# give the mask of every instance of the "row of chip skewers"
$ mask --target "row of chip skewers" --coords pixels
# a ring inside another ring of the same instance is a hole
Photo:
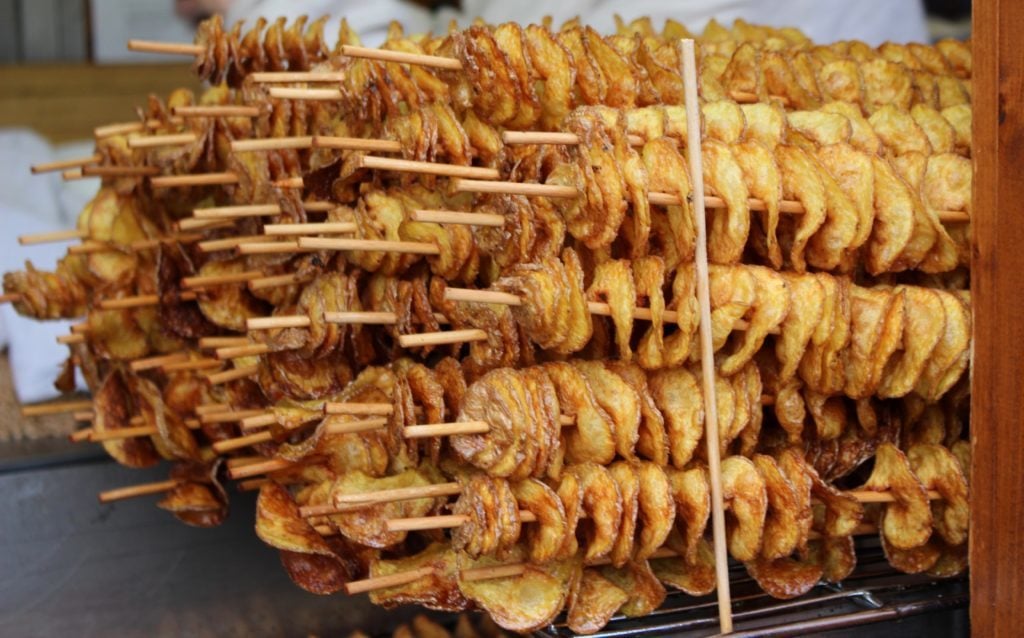
[[[64,404],[92,424],[75,438],[99,441],[116,460],[133,468],[173,459],[170,480],[106,493],[105,500],[159,492],[162,506],[190,525],[217,525],[228,512],[224,474],[260,491],[256,528],[300,586],[318,593],[370,591],[380,604],[416,603],[445,611],[480,606],[506,629],[526,632],[551,622],[564,608],[572,630],[595,632],[616,612],[642,616],[660,605],[665,584],[698,596],[715,589],[715,558],[704,531],[717,500],[731,512],[727,547],[770,595],[801,595],[822,578],[839,582],[853,568],[853,534],[878,531],[891,563],[903,571],[953,575],[966,566],[968,444],[961,439],[970,328],[969,293],[964,288],[970,209],[970,52],[959,43],[870,49],[856,42],[815,48],[797,33],[736,25],[730,39],[713,26],[701,41],[701,131],[689,139],[674,24],[658,35],[642,20],[606,39],[574,23],[562,28],[479,25],[438,38],[406,38],[397,27],[380,51],[362,49],[344,25],[335,53],[323,45],[322,22],[229,32],[215,19],[203,24],[197,45],[133,46],[194,55],[203,78],[228,81],[196,99],[184,90],[140,110],[140,122],[97,129],[97,154],[65,169],[105,178],[74,231],[24,240],[80,240],[52,274],[30,269],[5,276],[5,296],[20,312],[41,318],[86,317],[66,339],[73,352],[60,383],[68,389],[77,366],[95,395],[88,405]],[[703,180],[710,209],[707,276],[715,376],[701,387],[698,294],[700,243],[692,192]],[[704,455],[706,395],[715,397],[719,446]],[[702,151],[702,181],[692,175],[682,149],[694,141]],[[868,458],[875,464],[858,490],[841,491]]]

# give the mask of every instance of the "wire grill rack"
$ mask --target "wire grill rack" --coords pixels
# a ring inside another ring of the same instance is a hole
[[[893,621],[922,614],[966,607],[969,601],[967,575],[941,581],[925,575],[906,575],[895,571],[888,565],[876,539],[858,545],[858,568],[840,585],[820,584],[804,596],[788,601],[776,600],[763,593],[741,565],[731,565],[735,631],[730,637],[763,636],[774,637],[816,635],[835,630],[886,621]],[[714,596],[695,598],[673,591],[659,610],[642,618],[614,617],[604,629],[592,636],[598,638],[620,638],[626,636],[705,636],[718,632],[717,604]],[[575,635],[561,622],[557,622],[535,634],[542,638],[568,638]]]

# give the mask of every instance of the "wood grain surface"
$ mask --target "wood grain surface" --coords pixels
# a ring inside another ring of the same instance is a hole
[[[1024,270],[1024,219],[1021,214],[1021,203],[1024,199],[1024,84],[1024,46],[1024,2],[1013,0],[975,0],[973,11],[973,61],[974,251],[972,270],[973,322],[973,369],[971,431],[973,450],[971,477],[971,616],[973,636],[1020,636],[1024,607],[1024,445],[1020,423],[1024,405],[1024,303],[1020,288]]]
[[[164,97],[175,88],[184,87],[199,90],[200,84],[189,65],[175,64],[101,65],[83,64],[39,64],[0,67],[0,127],[26,126],[35,129],[54,143],[91,137],[93,128],[106,123],[136,120],[135,107],[143,104],[150,93]]]

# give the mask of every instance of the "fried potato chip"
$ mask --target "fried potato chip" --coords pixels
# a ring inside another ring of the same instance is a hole
[[[831,583],[838,583],[846,579],[852,572],[856,566],[856,556],[854,540],[852,536],[831,537],[826,536],[821,539],[811,541],[809,545],[810,549],[810,559],[820,565],[823,571],[821,578],[825,581]]]
[[[712,346],[716,352],[724,346],[735,328],[735,324],[755,306],[757,299],[756,279],[751,269],[741,266],[709,265],[710,296],[712,327]],[[695,362],[700,349],[691,347],[691,356]],[[694,332],[694,340],[698,337]]]
[[[760,558],[765,561],[772,561],[788,556],[794,552],[800,534],[797,518],[801,505],[798,500],[798,496],[792,484],[781,471],[773,458],[763,454],[755,454],[751,459],[764,480],[766,489],[768,509],[766,514]]]
[[[908,549],[901,549],[894,547],[889,543],[884,534],[880,535],[881,544],[887,560],[891,566],[902,572],[910,574],[917,574],[925,572],[932,568],[941,556],[941,548],[930,541],[916,547]],[[886,515],[882,513],[883,521]]]
[[[813,561],[796,560],[787,556],[772,560],[760,557],[745,564],[748,573],[766,593],[775,598],[785,600],[800,596],[808,592],[816,585],[823,575],[823,566]]]
[[[916,392],[929,401],[934,402],[943,396],[959,379],[968,365],[971,322],[969,307],[954,295],[943,290],[933,290],[941,298],[946,320],[944,333],[929,358],[915,388]]]
[[[822,320],[826,304],[824,297],[825,291],[817,276],[805,274],[783,273],[788,285],[790,309],[780,326],[780,336],[775,339],[775,352],[780,364],[778,378],[780,382],[785,382],[793,378],[804,355],[808,344]]]
[[[779,207],[782,196],[782,176],[774,156],[767,146],[755,140],[751,140],[733,146],[734,155],[743,173],[745,182],[751,196],[762,200],[765,204],[765,211],[759,214],[760,225],[763,233],[764,253],[772,266],[777,269],[782,267],[782,253],[778,244],[777,231],[779,220]]]
[[[926,572],[931,576],[941,578],[949,578],[963,573],[968,568],[968,544],[965,543],[957,546],[950,546],[940,539],[934,537],[928,542],[940,545],[943,548],[939,558],[933,566]]]
[[[115,368],[102,381],[93,398],[93,430],[99,433],[118,430],[130,427],[131,416],[134,411],[129,387],[122,372]],[[160,459],[149,437],[129,437],[102,441],[103,449],[117,462],[128,467],[144,468],[156,464]]]
[[[665,305],[663,289],[665,285],[665,261],[659,256],[646,256],[634,260],[632,265],[638,306],[645,306],[651,309],[651,323],[641,338],[637,351],[637,362],[646,369],[655,369],[664,366],[664,313]]]
[[[521,449],[521,440],[525,422],[528,417],[527,407],[523,403],[523,381],[516,371],[506,368],[499,368],[483,376],[468,388],[457,421],[485,421],[491,427],[486,434],[455,435],[448,439],[454,452],[465,461],[486,471],[493,472],[493,476],[509,476],[515,467],[498,466],[499,462],[510,457],[514,458],[516,451]]]
[[[357,510],[331,515],[327,519],[347,538],[367,547],[383,548],[397,545],[405,539],[407,532],[388,532],[387,523],[388,519],[425,516],[439,506],[441,500],[426,498],[413,500],[374,504]],[[359,471],[346,472],[337,478],[330,487],[330,498],[333,502],[340,496],[409,487],[423,487],[434,483],[433,477],[416,469],[407,469],[397,474],[382,478],[376,478]]]
[[[698,537],[694,550],[694,560],[681,561],[676,557],[654,559],[650,560],[651,569],[659,580],[665,584],[680,590],[691,596],[704,596],[714,591],[716,586],[714,554],[711,545],[702,537]],[[681,553],[684,551],[676,548],[677,542],[673,540],[679,537],[675,531],[668,541],[668,546]]]
[[[609,555],[609,560],[614,567],[621,567],[633,557],[639,509],[639,502],[640,484],[639,469],[635,464],[625,461],[618,461],[608,466],[608,471],[616,483],[621,500],[622,508],[622,517],[617,537]]]
[[[882,443],[876,452],[874,469],[862,489],[877,491],[889,491],[895,499],[894,503],[887,504],[879,527],[887,542],[896,549],[911,549],[923,545],[931,534],[933,519],[925,488],[914,474],[907,458],[897,447],[890,443]]]
[[[592,634],[603,628],[617,611],[626,603],[630,596],[621,588],[606,578],[595,568],[584,569],[578,589],[570,600],[566,620],[568,628],[578,634]]]
[[[925,489],[933,489],[939,492],[942,499],[931,503],[935,531],[950,545],[959,545],[967,542],[969,519],[968,488],[966,478],[957,458],[947,448],[934,444],[918,444],[908,448],[907,457],[913,470]]]
[[[773,408],[778,423],[787,434],[790,442],[794,444],[802,440],[802,435],[807,415],[806,404],[802,393],[803,387],[802,383],[796,379],[791,379],[780,386],[777,391]]]
[[[647,376],[637,364],[614,360],[604,362],[610,370],[621,378],[637,393],[641,414],[641,418],[636,448],[637,454],[663,467],[669,464],[669,445],[665,419],[654,400],[649,387]]]
[[[651,613],[660,606],[667,596],[667,592],[652,570],[647,561],[634,561],[627,563],[623,568],[607,567],[601,568],[601,574],[628,594],[629,598],[618,610],[627,617],[641,617]]]
[[[265,308],[243,285],[222,285],[205,289],[198,301],[199,309],[209,322],[230,330],[245,332],[247,318],[267,315]],[[198,271],[198,276],[210,276],[239,274],[247,269],[244,260],[237,259],[225,261],[207,261]]]
[[[783,198],[800,201],[804,209],[804,213],[798,216],[798,220],[792,220],[788,217],[780,223],[789,245],[789,257],[795,270],[802,272],[806,267],[804,252],[808,242],[826,220],[827,206],[827,194],[820,175],[822,171],[820,164],[811,154],[795,146],[780,145],[775,152],[782,176]]]
[[[567,296],[566,302],[569,306],[569,312],[567,332],[563,341],[554,348],[556,352],[567,354],[578,352],[589,342],[593,332],[593,322],[587,303],[584,287],[584,275],[578,254],[570,247],[566,247],[561,254],[562,263],[569,287],[560,294]]]
[[[559,559],[567,559],[578,554],[579,544],[576,532],[580,519],[584,515],[583,508],[583,488],[577,473],[568,469],[560,477],[556,492],[563,505],[566,517],[566,532],[557,555]]]
[[[269,545],[290,554],[284,555],[282,559],[295,583],[308,591],[322,595],[339,591],[350,578],[344,564],[338,558],[327,543],[301,515],[296,504],[285,488],[272,480],[261,488],[257,501],[255,530],[258,537]],[[310,557],[303,561],[291,554],[300,554]]]
[[[567,460],[574,463],[593,462],[604,465],[610,462],[615,455],[615,441],[614,424],[611,417],[597,402],[591,387],[579,369],[566,362],[550,362],[542,366],[554,384],[562,414],[575,418],[575,427],[567,429],[564,434]]]
[[[564,506],[555,491],[539,480],[527,479],[512,484],[512,489],[519,508],[533,514],[537,519],[536,523],[526,526],[523,530],[523,537],[529,553],[529,560],[534,563],[543,564],[555,558],[564,542],[566,536],[574,531],[569,529]]]
[[[885,368],[877,393],[880,398],[892,398],[904,396],[917,385],[929,359],[945,331],[945,311],[939,295],[927,288],[912,286],[902,286],[906,304],[902,342],[903,346],[902,353],[891,357]]]
[[[846,102],[857,105],[863,103],[864,93],[857,65],[853,60],[843,59],[837,59],[825,63],[818,71],[819,84],[826,100],[834,100]]]
[[[751,561],[758,555],[761,545],[766,513],[768,507],[766,485],[764,480],[750,460],[744,457],[730,456],[722,461],[722,482],[723,498],[727,510],[731,515],[728,521],[728,543],[730,554],[739,561]]]
[[[620,531],[624,508],[623,500],[616,481],[606,467],[591,463],[568,466],[565,473],[574,475],[582,491],[581,504],[581,516],[586,513],[587,519],[578,525],[584,540],[585,553],[584,560],[588,565],[608,555],[612,550]]]
[[[750,313],[746,315],[748,319],[748,326],[735,350],[723,358],[718,365],[718,369],[721,374],[727,376],[734,374],[750,362],[756,352],[760,349],[769,333],[775,331],[790,311],[790,296],[787,280],[774,270],[757,266],[744,267],[752,276],[755,282],[756,300]]]
[[[669,480],[676,511],[676,530],[679,536],[675,549],[681,553],[687,564],[693,565],[698,558],[697,553],[699,544],[702,540],[710,513],[710,484],[706,468],[699,466],[684,470],[669,468],[666,471]]]
[[[966,158],[949,153],[929,155],[921,186],[921,196],[925,205],[937,210],[965,211],[970,215],[972,208],[972,201],[971,197],[973,172],[971,162]]]
[[[695,376],[684,368],[671,368],[655,372],[649,378],[651,393],[656,404],[665,418],[670,448],[670,454],[673,466],[680,469],[686,466],[692,458],[698,443],[702,439],[704,418],[702,392]]]
[[[731,148],[723,143],[708,139],[702,143],[704,180],[726,204],[726,210],[715,213],[711,218],[711,223],[708,233],[708,252],[709,260],[718,264],[731,264],[739,261],[748,238],[750,222],[749,195],[742,170]]]
[[[568,52],[552,35],[550,31],[535,24],[525,27],[524,40],[532,69],[543,81],[543,89],[538,96],[542,110],[541,123],[545,129],[552,129],[558,126],[571,107],[576,72]]]
[[[559,578],[554,567],[543,568],[527,563],[522,574],[517,576],[480,580],[468,580],[461,578],[461,570],[501,564],[487,558],[472,562],[464,554],[458,557],[459,570],[458,587],[466,597],[489,614],[494,621],[505,630],[521,633],[529,633],[551,623],[564,606],[568,594],[567,579]]]
[[[795,447],[787,447],[777,452],[776,458],[779,468],[790,482],[794,489],[799,507],[796,518],[799,534],[797,544],[797,551],[801,552],[805,550],[814,520],[811,502],[811,497],[814,481],[809,470],[811,469],[802,451]]]
[[[431,573],[410,583],[392,587],[372,590],[368,595],[372,603],[386,608],[390,608],[405,604],[416,604],[434,610],[453,612],[462,611],[470,607],[470,602],[463,593],[456,579],[458,567],[456,554],[447,543],[431,543],[427,548],[417,554],[395,559],[379,559],[371,561],[369,572],[371,577],[385,576],[428,567],[433,568]]]
[[[637,472],[639,483],[638,503],[639,511],[638,531],[634,553],[635,560],[644,560],[653,555],[655,551],[663,545],[675,524],[676,508],[672,486],[663,468],[650,462],[641,461],[633,469]]]
[[[746,140],[759,142],[770,151],[774,151],[775,147],[782,143],[786,126],[786,118],[785,111],[777,104],[765,102],[742,104],[741,108],[745,117],[746,125],[744,136]]]
[[[880,382],[883,371],[902,338],[905,321],[905,295],[901,289],[891,290],[855,287],[851,291],[851,343],[847,354],[845,394],[852,398],[864,398],[874,393]]]
[[[865,110],[871,114],[888,104],[905,111],[910,108],[913,93],[912,88],[912,82],[908,71],[900,66],[881,58],[877,58],[866,62],[859,66],[865,90]]]
[[[597,265],[591,285],[587,290],[587,299],[608,303],[611,308],[611,315],[615,330],[619,356],[624,362],[632,359],[631,339],[633,328],[633,312],[636,302],[636,290],[629,262],[625,260],[609,260]]]
[[[704,102],[701,107],[701,113],[704,123],[706,138],[716,140],[728,145],[733,145],[739,142],[746,127],[746,121],[742,110],[736,102],[729,100]]]
[[[914,196],[906,184],[896,173],[887,160],[877,157],[872,157],[874,172],[874,200],[876,216],[872,229],[872,234],[867,246],[867,265],[869,273],[876,275],[900,267],[898,261],[910,242],[914,232],[918,206]]]
[[[596,402],[612,419],[617,454],[626,459],[635,459],[635,446],[638,440],[641,417],[640,401],[637,392],[619,376],[597,361],[574,360],[573,364],[582,374],[592,389]]]
[[[845,240],[846,256],[850,256],[868,241],[872,231],[875,215],[874,171],[869,154],[845,143],[819,148],[815,156],[853,206],[856,216],[855,231],[848,239],[845,233],[836,233]],[[837,200],[830,199],[830,207]],[[826,184],[830,193],[832,185]]]

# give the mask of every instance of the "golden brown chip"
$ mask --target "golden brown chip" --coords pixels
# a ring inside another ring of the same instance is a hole
[[[942,397],[959,379],[968,365],[971,322],[969,307],[955,295],[943,290],[933,290],[941,299],[945,314],[945,331],[928,360],[914,390],[927,400],[933,402]]]
[[[780,364],[778,376],[780,382],[786,382],[794,377],[807,346],[823,318],[826,303],[824,298],[825,290],[815,275],[784,273],[789,289],[790,310],[780,326],[780,335],[775,341],[775,352]]]
[[[611,308],[611,316],[615,329],[619,355],[622,360],[628,361],[632,358],[631,340],[633,325],[633,314],[636,302],[636,290],[629,262],[624,260],[609,260],[597,265],[594,273],[593,280],[587,291],[588,300],[608,303]]]
[[[734,155],[743,173],[744,179],[751,196],[763,200],[766,209],[759,216],[763,240],[764,252],[770,264],[777,269],[782,267],[782,254],[778,243],[777,232],[779,220],[779,208],[782,197],[782,175],[773,153],[763,143],[754,140],[734,145]],[[759,235],[755,235],[756,241],[761,241]]]
[[[749,193],[745,183],[743,172],[730,147],[714,140],[705,140],[702,145],[704,180],[725,203],[726,210],[713,213],[708,231],[708,256],[710,261],[720,264],[731,264],[739,261],[747,241],[750,226]]]
[[[620,531],[624,507],[621,495],[617,483],[609,471],[604,467],[590,462],[567,467],[565,474],[574,475],[582,491],[580,505],[580,516],[586,515],[587,519],[579,524],[583,534],[585,553],[584,559],[587,565],[608,555],[615,543]]]
[[[875,465],[871,475],[862,489],[876,491],[889,491],[894,497],[894,502],[887,504],[879,527],[887,542],[896,549],[911,549],[923,545],[931,535],[933,519],[926,491],[913,472],[906,455],[891,443],[884,443],[876,450]]]
[[[627,563],[623,568],[607,567],[602,568],[601,572],[603,576],[625,591],[629,596],[628,600],[621,606],[619,612],[628,617],[640,617],[649,614],[659,607],[666,598],[667,592],[652,571],[648,561],[634,561]]]
[[[663,468],[650,462],[641,461],[632,468],[637,472],[639,484],[638,502],[639,518],[635,543],[634,554],[635,560],[645,560],[664,544],[675,523],[676,509],[672,486]]]
[[[755,454],[751,459],[765,481],[768,508],[765,520],[763,539],[760,556],[764,561],[772,561],[791,555],[795,549],[800,535],[797,518],[801,506],[795,488],[782,472],[773,458],[762,454]]]
[[[789,557],[785,557],[772,560],[759,557],[745,565],[747,570],[750,575],[764,591],[774,598],[786,600],[800,596],[810,591],[823,575],[823,566],[811,561],[797,560]]]
[[[671,368],[653,373],[649,378],[651,393],[656,404],[665,418],[669,441],[671,458],[673,466],[680,469],[686,466],[692,458],[698,443],[703,435],[703,397],[696,377],[686,368]]]
[[[698,544],[702,541],[711,509],[709,477],[706,468],[699,466],[684,470],[669,468],[667,472],[675,505],[677,524],[676,529],[679,535],[678,543],[674,548],[681,553],[686,563],[692,565],[697,561]]]
[[[629,594],[604,576],[597,569],[589,568],[583,571],[582,578],[577,591],[570,601],[566,619],[567,627],[577,634],[592,634],[602,629],[629,598]]]
[[[536,522],[525,527],[523,531],[524,540],[529,552],[529,558],[532,563],[543,564],[556,557],[564,542],[567,534],[571,534],[575,530],[569,529],[564,506],[555,491],[537,479],[528,479],[511,485],[519,508],[529,512],[537,518]]]
[[[756,280],[752,270],[743,266],[729,266],[711,265],[709,269],[710,299],[712,311],[712,345],[716,352],[723,347],[736,327],[736,323],[755,305],[757,298]],[[698,352],[697,348],[691,348],[691,358],[696,359]]]
[[[892,270],[899,267],[898,260],[907,248],[913,235],[918,207],[914,195],[906,184],[896,173],[888,161],[879,157],[872,157],[874,173],[874,202],[876,214],[867,251],[867,264],[868,272],[875,275]]]
[[[466,597],[489,614],[494,621],[505,630],[522,633],[529,633],[551,623],[564,606],[568,594],[567,579],[560,578],[556,563],[546,569],[527,563],[522,574],[517,576],[479,580],[466,580],[461,577],[461,570],[472,568],[493,566],[499,564],[492,559],[485,558],[477,561],[471,561],[464,555],[459,555],[459,572],[458,587]]]
[[[814,520],[811,498],[814,480],[811,474],[813,470],[807,462],[801,449],[794,447],[788,447],[776,453],[776,460],[781,471],[791,483],[797,496],[798,509],[796,518],[799,534],[797,545],[797,550],[803,552],[806,547]]]
[[[956,546],[950,546],[940,539],[932,538],[929,543],[936,543],[942,546],[942,551],[939,558],[933,566],[926,572],[931,576],[941,578],[949,578],[960,574],[966,570],[968,566],[968,544],[966,543]]]
[[[425,498],[413,500],[374,504],[352,511],[330,515],[329,520],[346,538],[366,546],[380,548],[397,545],[405,539],[407,533],[387,531],[388,519],[426,516],[440,504],[440,499]],[[435,480],[427,473],[412,468],[394,475],[382,478],[375,478],[359,471],[346,472],[337,478],[330,487],[330,497],[332,501],[341,496],[401,488],[424,487],[432,484]]]
[[[905,322],[905,296],[901,289],[865,288],[854,286],[851,291],[851,342],[847,354],[845,369],[846,381],[844,391],[850,398],[864,398],[874,393],[879,385],[885,367],[901,341]]]
[[[784,198],[799,201],[805,210],[800,216],[788,216],[781,225],[781,230],[785,231],[785,240],[789,245],[789,257],[795,270],[802,272],[806,267],[804,252],[808,242],[826,220],[827,204],[827,194],[820,175],[822,171],[821,166],[813,156],[803,149],[793,146],[781,145],[774,150],[782,174],[783,194]]]
[[[771,151],[782,142],[786,125],[786,116],[784,111],[777,103],[760,102],[740,105],[746,121],[745,139],[758,142]]]
[[[609,466],[608,470],[617,485],[622,505],[622,517],[617,537],[609,555],[609,560],[614,567],[621,567],[633,557],[639,509],[639,498],[640,488],[639,469],[635,464],[625,461],[617,461]]]
[[[907,457],[913,470],[925,489],[933,489],[939,492],[941,500],[931,502],[935,531],[950,545],[959,545],[967,541],[969,521],[968,487],[966,478],[958,460],[946,447],[934,444],[918,444],[908,448]]]
[[[768,505],[765,481],[750,460],[744,457],[730,456],[722,461],[722,491],[726,509],[731,515],[728,521],[728,542],[730,554],[736,559],[744,562],[752,560],[758,555],[761,545],[766,513]]]
[[[748,266],[744,268],[751,274],[755,283],[756,297],[753,308],[746,316],[749,324],[740,339],[739,345],[718,364],[719,373],[726,376],[734,374],[750,362],[756,352],[761,348],[767,335],[777,329],[790,311],[790,295],[786,279],[774,270],[758,266]]]
[[[635,364],[615,360],[605,362],[609,369],[623,379],[638,395],[641,414],[639,433],[636,448],[638,455],[663,467],[669,464],[669,445],[664,416],[658,408],[651,394],[646,374]]]
[[[596,402],[612,419],[617,455],[627,459],[635,459],[635,448],[638,440],[641,417],[640,401],[637,392],[619,376],[606,367],[601,362],[593,361],[574,360],[573,364],[582,374],[592,389]]]
[[[880,398],[892,398],[904,396],[917,385],[928,361],[944,333],[946,327],[945,313],[942,301],[938,294],[926,288],[913,286],[902,287],[906,304],[901,354],[891,357],[885,369],[877,393]]]
[[[670,586],[678,589],[691,596],[701,596],[709,594],[714,590],[716,586],[714,553],[708,541],[702,537],[697,537],[697,543],[694,547],[694,559],[682,561],[675,557],[654,559],[650,560],[652,570],[660,581]],[[674,539],[677,533],[673,533],[668,542],[669,546],[675,548]],[[681,554],[683,550],[677,549]]]
[[[891,566],[900,571],[910,574],[917,574],[927,571],[933,567],[939,559],[941,554],[941,548],[936,544],[929,541],[916,547],[908,549],[901,549],[894,547],[889,543],[883,533],[880,537],[882,547],[886,557]],[[883,521],[888,514],[883,513]]]
[[[827,536],[821,539],[811,541],[809,545],[810,549],[810,558],[820,564],[823,570],[822,579],[831,583],[838,583],[847,578],[852,572],[856,565],[856,556],[854,540],[852,536],[831,537]]]
[[[434,610],[454,612],[465,610],[471,605],[463,593],[456,579],[458,569],[456,554],[447,543],[433,543],[417,554],[395,559],[379,559],[371,561],[369,572],[371,577],[386,576],[428,567],[432,569],[431,573],[410,583],[392,587],[372,590],[369,594],[370,602],[388,608],[406,604],[416,604]]]
[[[567,362],[553,362],[544,364],[543,368],[553,382],[557,392],[562,414],[575,418],[574,427],[566,429],[565,436],[566,459],[572,463],[595,462],[603,465],[609,463],[615,455],[614,425],[612,419],[597,402],[591,387],[578,369]]]

